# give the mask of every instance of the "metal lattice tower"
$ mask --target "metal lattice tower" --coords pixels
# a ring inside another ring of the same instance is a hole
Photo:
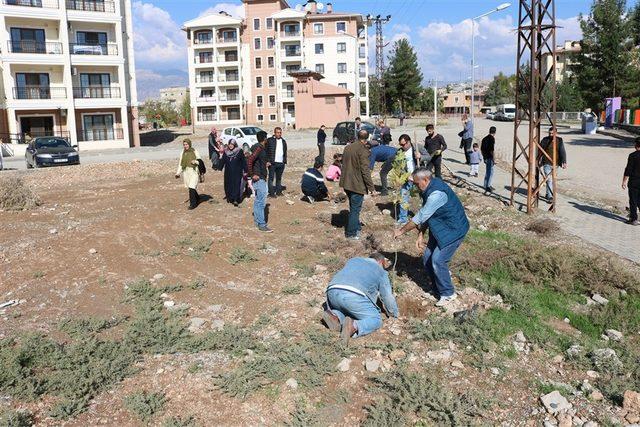
[[[391,15],[387,15],[384,19],[379,14],[376,17],[372,18],[372,22],[374,22],[376,26],[376,77],[380,90],[380,103],[383,114],[386,109],[386,101],[384,79],[384,72],[385,68],[384,59],[384,48],[385,46],[383,34],[383,25],[389,22],[391,18]]]
[[[549,176],[540,175],[539,160],[546,157],[555,165],[557,157],[557,142],[554,134],[552,141],[552,156],[547,155],[541,148],[542,128],[543,122],[555,128],[557,96],[556,85],[556,57],[555,53],[556,39],[555,0],[519,0],[519,11],[516,87],[516,116],[514,126],[514,135],[511,192],[511,204],[513,205],[516,194],[526,189],[526,200],[527,213],[532,213],[538,205],[540,192],[546,185],[548,179],[552,178],[554,199],[557,191],[555,166]],[[518,133],[523,128],[527,129],[527,139],[523,141]],[[547,55],[551,59],[550,66],[547,70],[544,59]],[[555,201],[550,210],[555,212]]]

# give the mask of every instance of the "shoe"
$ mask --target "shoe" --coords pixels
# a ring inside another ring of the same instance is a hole
[[[328,328],[333,331],[341,331],[341,325],[338,317],[328,310],[325,310],[322,315],[322,319]]]
[[[347,345],[350,339],[356,331],[356,330],[353,319],[347,316],[345,320],[344,324],[341,330],[341,338],[343,345]]]
[[[636,220],[632,220],[630,219],[624,222],[629,225],[635,225],[633,226],[639,225],[639,222]]]
[[[313,197],[309,196],[307,196],[307,201],[308,199],[309,203],[313,204],[315,201],[315,199]]]
[[[266,197],[274,199],[275,198],[276,198],[278,197],[274,194],[270,194]]]
[[[278,192],[277,191],[276,196],[280,197],[285,195],[284,194],[281,190],[280,192]]]
[[[457,299],[457,295],[455,293],[450,296],[441,296],[438,302],[436,302],[435,306],[439,307],[443,307],[447,305],[451,302]]]
[[[188,210],[194,210],[195,208],[195,206],[190,206],[189,205]]]
[[[356,235],[357,236],[347,236],[346,239],[349,240],[356,241],[360,240],[360,237]]]
[[[233,202],[233,204],[236,208],[237,207],[239,206],[238,202]]]
[[[258,229],[259,231],[267,233],[271,233],[274,231],[267,226],[259,226]]]

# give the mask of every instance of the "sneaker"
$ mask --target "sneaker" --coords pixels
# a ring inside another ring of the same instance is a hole
[[[328,310],[325,310],[322,315],[322,319],[329,329],[333,331],[341,331],[341,325],[338,317]]]
[[[633,225],[634,226],[639,225],[639,222],[636,220],[632,220],[630,219],[625,222],[625,223],[629,225]]]
[[[309,196],[307,196],[307,201],[308,199],[309,203],[313,204],[315,201],[315,199],[313,197]]]
[[[277,191],[276,196],[280,197],[284,196],[284,194],[281,190],[280,192],[278,192]]]
[[[443,307],[447,305],[451,302],[457,299],[457,295],[455,293],[450,296],[441,296],[438,302],[436,302],[435,306],[439,307]]]
[[[271,198],[276,198],[278,197],[274,194],[270,194],[266,197]]]
[[[341,330],[341,338],[344,345],[347,345],[350,339],[356,331],[356,328],[354,324],[354,320],[351,318],[347,316],[345,319],[344,325]]]
[[[269,227],[265,225],[266,226],[259,226],[258,229],[259,231],[267,233],[272,233],[273,231],[273,230],[269,228]]]
[[[357,234],[356,236],[347,236],[346,239],[349,240],[356,241],[360,240],[360,238]]]

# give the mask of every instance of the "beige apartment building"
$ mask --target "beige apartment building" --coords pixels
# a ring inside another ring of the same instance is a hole
[[[160,101],[165,103],[169,105],[176,110],[179,111],[183,104],[186,99],[189,98],[189,87],[180,87],[176,86],[176,87],[161,88],[159,92],[160,94]]]
[[[223,13],[201,17],[185,23],[183,28],[187,35],[191,105],[193,110],[192,116],[196,125],[253,123],[258,124],[280,123],[295,125],[296,109],[305,107],[295,103],[294,77],[289,74],[305,68],[319,74],[325,83],[349,90],[359,110],[351,115],[369,116],[368,21],[362,14],[335,12],[331,3],[322,5],[312,0],[293,10],[285,0],[243,0],[245,16],[242,20]]]
[[[139,146],[137,99],[132,37],[131,0],[2,0],[0,4],[0,67],[3,75],[0,81],[0,137],[6,143],[24,143],[29,136],[63,136],[82,149]]]
[[[555,50],[556,62],[556,83],[562,83],[565,78],[566,77],[571,75],[571,66],[575,64],[576,56],[581,50],[581,41],[565,41],[562,46],[557,46]],[[543,54],[543,67],[548,73],[553,68],[553,56],[549,53]]]

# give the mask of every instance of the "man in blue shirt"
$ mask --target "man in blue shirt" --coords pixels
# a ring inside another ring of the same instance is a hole
[[[387,177],[392,168],[394,159],[398,149],[386,145],[380,144],[376,141],[369,141],[370,148],[370,169],[373,170],[376,162],[380,162],[383,163],[380,171],[381,189],[381,195],[388,195],[388,186]]]
[[[307,198],[310,203],[329,198],[329,193],[324,181],[324,177],[322,173],[322,170],[324,166],[323,160],[318,156],[315,160],[313,168],[310,168],[306,170],[302,177],[301,184],[301,189],[303,193]]]
[[[419,236],[416,245],[420,250],[424,250],[423,263],[432,283],[436,288],[440,297],[435,306],[442,307],[457,298],[449,269],[449,263],[454,254],[461,244],[469,229],[469,223],[462,204],[451,188],[439,178],[433,177],[429,170],[422,168],[417,168],[413,174],[413,182],[422,191],[423,206],[413,219],[401,228],[395,230],[393,237],[397,238],[414,229],[419,229]],[[426,246],[424,240],[424,231],[427,226],[429,230],[429,237]]]
[[[331,330],[340,331],[342,340],[346,344],[352,336],[359,337],[372,333],[382,326],[382,316],[377,304],[378,297],[381,300],[387,313],[396,319],[399,315],[397,303],[393,295],[391,285],[387,271],[391,264],[389,260],[379,253],[372,253],[369,258],[359,257],[350,259],[343,268],[335,274],[328,286],[326,292],[327,299],[326,308],[322,316],[325,323]]]

